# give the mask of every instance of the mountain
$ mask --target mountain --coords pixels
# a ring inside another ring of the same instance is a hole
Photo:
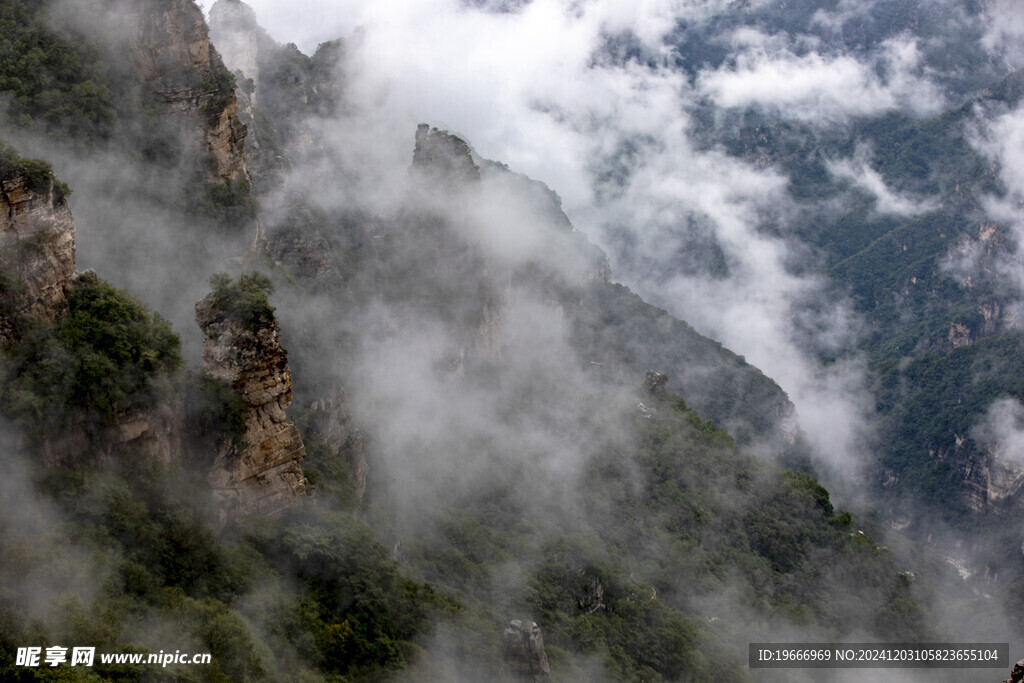
[[[0,227],[4,505],[0,509],[0,670],[11,679],[46,674],[18,660],[20,648],[69,643],[108,654],[210,653],[209,663],[161,668],[173,679],[488,680],[508,675],[577,680],[753,680],[745,655],[749,642],[1007,640],[999,596],[949,591],[959,580],[955,569],[895,535],[892,550],[872,537],[885,527],[840,511],[812,473],[816,455],[784,390],[749,362],[614,280],[608,254],[575,228],[552,188],[482,156],[459,134],[422,123],[388,136],[349,81],[360,35],[323,45],[313,58],[274,42],[237,0],[220,0],[210,9],[211,31],[194,2],[133,0],[108,4],[3,3],[7,56],[27,41],[39,47],[35,71],[11,59],[0,61],[3,88],[24,108],[11,111],[3,135],[52,162],[27,159],[5,145],[0,162],[5,218]],[[89,673],[105,678],[156,676],[151,665],[99,660]],[[78,128],[81,93],[94,93],[97,127]]]
[[[742,4],[725,9],[708,21],[681,22],[670,38],[676,67],[689,73],[707,97],[692,104],[691,114],[704,124],[694,133],[699,145],[785,179],[775,206],[755,228],[760,234],[783,240],[795,255],[788,268],[801,277],[822,278],[826,285],[813,298],[795,304],[809,320],[796,341],[826,368],[854,360],[863,363],[871,403],[863,422],[870,455],[864,459],[870,490],[891,526],[923,540],[943,536],[943,551],[966,559],[982,575],[1002,567],[1001,582],[1013,583],[1020,577],[1020,557],[1008,552],[999,526],[1020,509],[1022,473],[1014,448],[1020,402],[1019,227],[1011,207],[1020,195],[1010,141],[1021,99],[1021,79],[1011,45],[1002,40],[998,22],[1006,18],[999,3],[930,3],[893,1],[849,11],[833,3]],[[788,92],[729,95],[745,75],[771,76],[789,69],[795,86]],[[843,343],[824,342],[822,309],[849,307],[856,322],[846,329]],[[850,66],[845,82],[861,95],[857,102],[812,81],[815,69],[828,63],[835,73]],[[655,267],[693,272],[693,264],[679,260]],[[858,71],[874,64],[877,80]],[[613,52],[623,61],[637,57]]]

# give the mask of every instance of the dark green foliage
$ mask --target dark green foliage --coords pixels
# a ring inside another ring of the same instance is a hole
[[[57,205],[71,194],[71,189],[67,184],[56,179],[49,163],[43,160],[22,158],[10,144],[0,139],[0,181],[6,181],[18,177],[25,177],[28,189],[37,193],[45,193],[50,191],[52,184],[53,194],[53,204]]]
[[[803,627],[822,637],[837,637],[857,629],[918,639],[930,634],[913,585],[902,576],[894,559],[854,527],[849,513],[836,514],[827,492],[811,475],[780,472],[738,451],[729,436],[689,410],[679,397],[644,396],[645,412],[626,414],[621,426],[633,435],[626,444],[612,444],[595,455],[576,487],[586,493],[577,509],[540,520],[500,486],[466,496],[429,512],[433,530],[404,544],[409,563],[432,581],[471,605],[500,585],[491,601],[503,615],[528,616],[540,623],[556,674],[569,679],[580,676],[585,661],[595,657],[610,680],[744,680],[745,643],[770,633],[772,623],[781,628]],[[508,565],[531,567],[523,589],[501,585]],[[489,647],[481,641],[462,656],[482,657]],[[718,601],[725,590],[737,596],[735,601]]]
[[[258,202],[252,197],[249,181],[242,179],[236,180],[226,179],[219,183],[206,183],[202,191],[202,196],[198,202],[187,207],[189,213],[206,222],[222,230],[236,232],[251,224],[258,212]]]
[[[0,575],[0,672],[12,670],[15,649],[33,643],[76,642],[106,652],[156,652],[158,648],[213,654],[213,665],[157,671],[171,680],[284,680],[291,676],[347,676],[351,679],[376,680],[408,662],[421,649],[414,643],[428,630],[432,614],[457,614],[459,608],[427,586],[406,579],[366,527],[350,515],[327,513],[308,505],[279,520],[251,519],[243,528],[215,536],[203,490],[203,470],[184,463],[163,464],[143,452],[113,459],[104,472],[84,469],[47,471],[39,487],[56,501],[63,522],[43,537],[28,538],[16,523],[17,510],[4,509],[0,515],[0,552],[5,558]],[[50,606],[57,618],[51,621],[29,619],[25,600],[13,589],[12,578],[32,571],[41,582],[52,582],[64,572],[70,577],[97,575],[95,600],[82,605],[72,593],[53,592]],[[152,667],[101,667],[98,660],[94,672],[106,678],[151,676]]]
[[[317,437],[315,431],[303,426],[297,420],[306,450],[306,458],[302,464],[304,473],[311,484],[316,487],[318,495],[322,498],[329,499],[336,505],[344,509],[355,507],[356,495],[356,483],[352,473],[352,467],[343,454],[336,453],[322,439]]]
[[[964,483],[948,462],[948,457],[957,452],[962,456],[977,456],[976,445],[970,437],[972,428],[995,400],[1007,397],[1024,398],[1024,333],[1007,332],[999,335],[984,338],[972,345],[958,349],[947,355],[927,353],[907,362],[885,366],[880,394],[886,406],[891,406],[887,434],[890,439],[888,465],[901,476],[906,490],[931,506],[935,513],[958,525],[968,521],[967,509],[960,498],[951,499],[949,492],[963,489]],[[947,458],[924,457],[928,454],[944,454]],[[961,444],[957,444],[957,435],[968,438]]]
[[[377,679],[387,671],[407,664],[409,655],[416,650],[411,641],[426,627],[428,612],[450,603],[443,600],[428,586],[417,584],[402,576],[384,548],[377,543],[366,526],[344,513],[310,515],[308,511],[299,511],[281,522],[262,529],[254,529],[249,538],[277,571],[296,577],[302,586],[298,604],[286,608],[276,626],[283,631],[302,629],[311,636],[309,653],[321,670],[329,674]]]
[[[181,366],[178,336],[172,331],[169,323],[158,314],[151,315],[141,303],[90,273],[81,275],[72,290],[67,315],[54,324],[36,324],[31,327],[22,341],[9,350],[4,370],[6,381],[1,395],[5,411],[17,417],[34,430],[60,423],[73,412],[80,410],[109,422],[121,411],[141,402],[149,402],[152,393]]]
[[[202,442],[226,440],[237,446],[245,430],[245,417],[248,405],[244,398],[227,385],[204,373],[192,379],[187,389],[186,409],[190,437]]]
[[[52,136],[85,145],[94,140],[111,138],[117,118],[107,81],[106,68],[97,51],[90,49],[47,26],[39,13],[47,3],[18,0],[0,0],[0,91],[10,95],[5,118],[16,126],[41,130]]]
[[[274,291],[273,283],[269,277],[255,271],[240,276],[236,283],[228,275],[221,273],[211,276],[210,283],[213,290],[213,306],[226,314],[230,319],[242,321],[245,328],[250,330],[274,324],[274,308],[269,304],[267,296]]]

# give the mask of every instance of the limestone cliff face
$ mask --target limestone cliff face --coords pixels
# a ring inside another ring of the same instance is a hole
[[[335,384],[327,396],[314,402],[311,408],[310,426],[334,455],[342,457],[348,464],[353,479],[355,496],[354,505],[362,505],[367,489],[367,476],[369,469],[365,451],[363,435],[355,425],[349,412],[347,394],[339,384]]]
[[[502,638],[506,666],[510,675],[510,680],[516,683],[538,683],[551,680],[550,667],[547,659],[540,627],[535,622],[529,621],[514,620],[509,623],[504,632]]]
[[[216,307],[211,294],[196,304],[196,320],[206,336],[203,348],[204,367],[208,374],[230,387],[246,401],[245,430],[237,444],[226,445],[219,453],[207,477],[215,496],[220,502],[225,521],[230,522],[255,513],[270,515],[279,513],[309,493],[309,485],[299,465],[305,456],[305,449],[297,428],[284,414],[292,399],[292,383],[285,352],[279,343],[278,328],[275,322],[248,329],[243,322],[232,318]]]
[[[153,93],[156,104],[165,118],[174,124],[209,181],[248,180],[244,150],[247,129],[238,119],[238,105],[230,78],[221,58],[211,43],[207,26],[199,7],[190,0],[142,0],[130,5],[131,9],[121,16],[124,34],[127,38],[128,59],[134,71]]]
[[[962,482],[962,501],[975,512],[1008,512],[1020,498],[1019,494],[1024,488],[1024,464],[1013,454],[1007,453],[1002,447],[975,445],[969,448],[967,438],[956,435],[954,447],[933,454],[938,459],[949,463],[956,472],[958,480]]]
[[[166,465],[181,458],[183,421],[180,399],[171,404],[159,403],[147,409],[136,409],[119,413],[115,421],[109,424],[98,423],[90,415],[78,414],[69,426],[60,432],[46,435],[38,446],[40,458],[49,466],[64,465],[79,466],[94,463],[102,463],[121,456],[132,458],[134,453],[144,452],[153,456],[160,462]]]
[[[345,54],[343,41],[337,40],[321,44],[312,58],[302,54],[294,44],[280,45],[257,23],[254,11],[242,0],[217,0],[209,11],[210,34],[226,65],[236,76],[240,118],[250,131],[247,147],[247,163],[253,177],[253,189],[258,194],[267,194],[284,183],[290,162],[317,157],[323,150],[317,126],[309,124],[311,118],[330,116],[341,108],[343,88],[343,70],[339,67]]]
[[[16,176],[0,182],[0,275],[20,284],[3,293],[9,316],[23,316],[38,320],[52,321],[66,311],[68,294],[75,277],[75,224],[66,201],[55,197],[53,181],[49,180],[41,187],[35,187],[26,176]],[[5,315],[0,318],[0,346],[13,341],[14,329]]]
[[[211,37],[226,65],[232,72],[241,72],[244,77],[252,80],[255,86],[260,81],[259,58],[261,44],[270,39],[257,23],[255,12],[245,3],[238,0],[218,0],[211,8],[209,14],[209,24]],[[258,106],[259,102],[255,90],[250,94],[250,106]]]

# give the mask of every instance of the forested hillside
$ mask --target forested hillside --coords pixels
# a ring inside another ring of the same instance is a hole
[[[632,118],[651,93],[684,93],[686,126],[665,126],[672,141],[617,128],[575,151],[589,157],[587,206],[568,175],[566,192],[479,152],[474,141],[401,101],[375,52],[379,17],[307,55],[259,26],[258,12],[241,2],[0,0],[0,348],[0,672],[6,680],[579,680],[646,681],[851,680],[829,670],[750,670],[749,642],[1011,642],[1011,659],[1020,645],[1021,538],[1001,522],[1017,511],[1022,474],[1012,449],[1023,413],[1014,203],[1019,195],[997,140],[1021,101],[1020,77],[989,53],[979,7],[879,1],[862,12],[836,2],[743,3],[672,10],[635,32],[602,2],[546,19],[602,30],[586,64],[591,92],[605,92],[623,117],[583,116],[539,95],[530,106],[579,132]],[[736,96],[727,78],[757,69],[756,51],[833,66],[871,54],[880,80],[863,86],[874,104],[851,116],[819,93],[809,113]],[[542,3],[466,3],[437,11],[478,22],[478,33],[536,18]],[[25,647],[95,647],[94,666],[25,664]],[[102,654],[209,653],[209,663],[159,665],[100,660]],[[882,672],[887,680],[989,680],[1002,670]],[[728,347],[751,336],[778,357],[779,378]],[[932,99],[895,94],[903,74]],[[660,166],[678,151],[698,170]],[[683,198],[643,193],[683,187]],[[740,177],[747,187],[711,190]],[[552,143],[549,164],[567,163]],[[765,280],[748,281],[755,260]]]

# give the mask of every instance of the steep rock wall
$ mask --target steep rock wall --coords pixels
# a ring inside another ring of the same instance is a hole
[[[310,412],[310,425],[315,435],[321,439],[334,456],[341,457],[348,465],[352,477],[355,499],[353,503],[358,506],[363,503],[367,489],[367,476],[369,471],[363,435],[355,425],[348,407],[348,399],[343,387],[339,384],[335,384],[326,396],[312,404]]]
[[[39,188],[23,174],[0,181],[0,269],[5,277],[19,284],[4,292],[5,304],[9,309],[8,316],[24,316],[39,320],[52,321],[66,310],[68,293],[75,278],[75,224],[65,199],[54,197],[54,182],[50,178]],[[15,333],[10,320],[0,321],[0,346],[12,342]]]
[[[954,447],[930,454],[941,461],[947,462],[956,473],[957,479],[962,482],[960,494],[965,505],[975,512],[1007,512],[1019,509],[1021,502],[1020,492],[1024,489],[1024,464],[1012,454],[1006,453],[1003,447],[978,445],[968,448],[968,440],[957,434]]]
[[[214,297],[210,295],[196,304],[196,320],[206,336],[203,347],[204,367],[209,375],[226,384],[246,401],[245,429],[239,440],[222,448],[208,474],[208,480],[221,506],[225,522],[235,521],[255,513],[273,515],[281,512],[309,493],[309,487],[300,465],[305,456],[305,448],[297,428],[284,414],[292,399],[292,383],[285,350],[280,346],[277,322],[249,328],[240,320],[233,319],[215,306]]]
[[[208,181],[248,180],[244,150],[247,130],[238,117],[238,105],[230,75],[210,40],[208,29],[201,11],[192,0],[144,0],[130,5],[130,9],[121,16],[123,34],[127,40],[128,60],[134,72],[152,92],[161,117],[176,126],[184,143],[189,146]]]
[[[5,280],[2,293],[3,305],[0,315],[0,346],[18,342],[18,320],[53,322],[68,311],[68,297],[77,279],[75,255],[76,226],[66,200],[52,176],[37,171],[31,175],[17,174],[0,181],[0,272]],[[73,463],[81,464],[84,458],[99,461],[112,456],[127,446],[146,449],[166,464],[180,453],[180,410],[166,404],[160,404],[147,411],[137,409],[121,412],[111,424],[101,424],[85,413],[76,413],[67,428],[58,433],[46,434],[38,445],[39,456],[49,465]]]

